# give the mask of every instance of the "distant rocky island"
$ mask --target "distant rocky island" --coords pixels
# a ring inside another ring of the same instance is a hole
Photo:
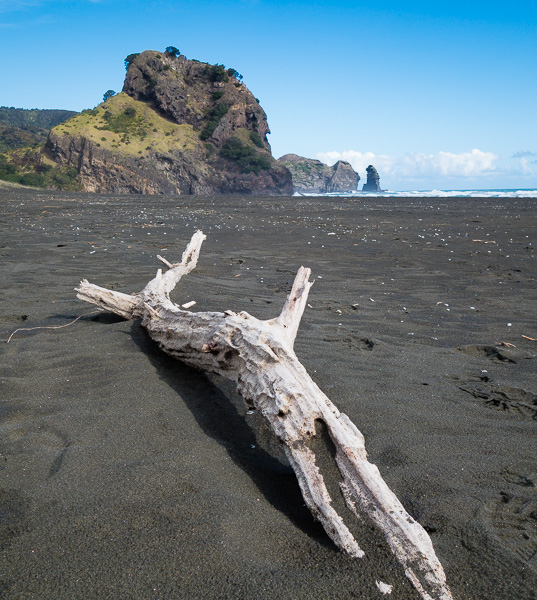
[[[274,160],[267,138],[269,131],[266,114],[235,69],[188,59],[171,45],[163,52],[148,50],[125,58],[126,76],[121,94],[108,89],[98,107],[77,113],[64,110],[28,110],[0,107],[0,180],[44,188],[109,193],[201,195],[235,194],[256,195],[290,195],[294,193],[328,193],[357,191],[360,178],[348,162],[339,161],[331,167],[317,160],[289,154]],[[380,191],[379,178],[374,167],[369,166],[363,191]]]
[[[294,190],[297,193],[316,193],[321,194],[339,192],[349,192],[356,191],[360,178],[349,163],[344,161],[339,161],[331,167],[318,160],[305,158],[294,154],[286,154],[278,159],[279,163],[288,168],[291,173]]]

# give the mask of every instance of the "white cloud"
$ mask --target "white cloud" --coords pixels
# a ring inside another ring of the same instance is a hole
[[[533,170],[529,167],[528,162],[528,158],[522,156],[519,160],[522,173],[526,175],[530,175],[533,174]]]
[[[377,155],[372,152],[367,152],[363,153],[357,151],[349,150],[340,153],[336,151],[319,153],[314,157],[330,165],[335,164],[339,159],[350,163],[359,174],[364,174],[368,165],[373,164],[379,172],[387,174],[392,172],[396,159],[388,155]]]
[[[491,152],[484,152],[475,148],[471,152],[466,152],[457,154],[441,151],[433,155],[416,154],[410,155],[405,155],[405,163],[410,169],[418,167],[418,173],[429,177],[437,175],[445,177],[473,177],[490,176],[493,172],[497,171],[496,163],[500,157]]]
[[[533,175],[534,171],[529,165],[532,164],[537,164],[535,157],[537,157],[537,153],[529,151],[520,151],[513,154],[511,158],[518,159],[520,168],[520,172],[524,175]]]
[[[360,173],[364,173],[367,166],[371,163],[386,176],[396,177],[400,179],[408,178],[413,180],[422,178],[447,177],[476,177],[489,176],[498,171],[496,164],[499,158],[495,153],[474,149],[470,152],[454,153],[440,151],[436,154],[408,153],[400,157],[385,155],[377,155],[371,152],[361,152],[353,151],[317,153],[316,158],[329,164],[333,164],[338,160],[344,160],[348,162]]]

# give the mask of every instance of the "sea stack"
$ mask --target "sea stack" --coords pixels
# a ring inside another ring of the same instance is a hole
[[[366,170],[367,175],[367,179],[366,183],[362,186],[362,191],[367,192],[381,192],[380,183],[380,179],[379,175],[377,171],[373,165],[369,165]]]

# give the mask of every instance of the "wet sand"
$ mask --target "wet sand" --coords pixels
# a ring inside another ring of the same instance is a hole
[[[309,599],[418,598],[374,536],[365,540],[366,559],[350,559],[337,550],[305,508],[296,480],[259,416],[247,412],[230,384],[185,367],[159,351],[137,323],[123,321],[76,300],[74,289],[81,279],[128,293],[140,290],[158,269],[157,253],[176,261],[197,227],[207,233],[197,269],[183,280],[173,296],[177,302],[197,301],[193,310],[244,310],[263,319],[278,315],[299,265],[310,266],[315,280],[296,343],[296,353],[320,387],[365,435],[369,457],[413,517],[428,530],[456,599],[530,600],[537,597],[537,340],[536,303],[537,199],[241,198],[111,196],[0,189],[0,355],[0,597],[12,599]],[[374,583],[381,576],[396,581],[393,595],[382,596]],[[63,328],[20,331],[5,343],[16,328],[63,326],[84,314],[77,322]],[[334,476],[328,460],[323,474]]]

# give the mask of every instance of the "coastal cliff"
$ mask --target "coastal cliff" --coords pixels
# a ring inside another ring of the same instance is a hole
[[[356,191],[360,178],[349,163],[344,161],[338,161],[334,166],[329,166],[318,160],[305,158],[294,154],[286,154],[278,159],[278,163],[290,170],[293,183],[294,191],[300,193],[327,193]]]
[[[266,114],[235,70],[187,59],[173,48],[165,52],[148,51],[128,56],[126,62],[127,72],[122,93],[109,95],[103,103],[91,110],[87,110],[52,129],[43,150],[41,162],[52,167],[75,170],[81,189],[90,192],[165,194],[231,194],[270,195],[291,194],[293,190],[291,173],[273,158],[267,138],[269,131]]]

